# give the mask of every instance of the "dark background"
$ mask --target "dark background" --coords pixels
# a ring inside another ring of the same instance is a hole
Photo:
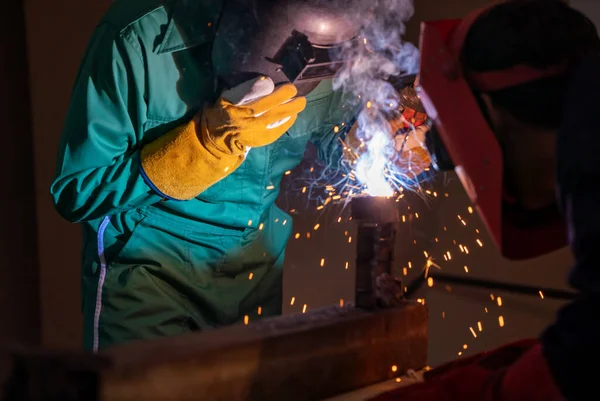
[[[0,160],[2,219],[0,231],[0,345],[18,343],[39,344],[49,347],[80,348],[81,326],[79,291],[80,229],[62,220],[53,209],[48,190],[54,171],[56,149],[73,81],[85,47],[95,25],[109,4],[109,0],[84,1],[70,0],[14,0],[3,3],[3,21],[0,25],[0,117],[3,122],[3,143]],[[449,175],[439,177],[430,191],[438,193],[426,201],[408,196],[402,206],[408,221],[400,226],[397,248],[397,269],[406,267],[410,278],[419,274],[425,261],[424,251],[435,258],[443,271],[541,286],[562,287],[571,258],[566,250],[536,260],[514,263],[502,259],[493,247],[478,218],[467,210],[469,203],[457,179]],[[455,357],[460,351],[467,353],[479,351],[512,339],[536,335],[552,318],[560,303],[548,299],[502,294],[503,306],[499,307],[487,291],[434,284],[419,295],[430,305],[430,364],[436,364]],[[296,312],[329,304],[352,300],[354,243],[347,243],[354,229],[351,222],[336,223],[340,210],[332,207],[317,212],[317,205],[297,196],[288,196],[283,205],[300,213],[295,216],[295,231],[303,234],[300,240],[291,239],[286,262],[284,308],[285,312]],[[416,13],[408,28],[407,39],[417,43],[419,22],[425,19],[459,17],[486,0],[445,1],[416,0]],[[593,0],[571,1],[596,21],[600,21],[600,3]],[[458,244],[467,245],[470,254],[461,253]],[[499,327],[498,318],[502,314],[506,326]],[[451,260],[445,261],[442,255],[451,251]],[[469,326],[478,331],[477,339],[470,333]],[[322,225],[316,232],[312,227],[318,222]],[[468,225],[463,225],[456,215],[461,216]],[[320,266],[321,257],[326,259],[325,267]],[[306,232],[311,232],[311,239],[306,239]],[[482,240],[483,248],[475,242]],[[478,321],[484,331],[479,332]]]

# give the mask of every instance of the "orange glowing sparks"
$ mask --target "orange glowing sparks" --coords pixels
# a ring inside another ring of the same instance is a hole
[[[340,127],[336,126],[334,128],[334,132],[337,133],[338,133],[340,129],[338,128]]]
[[[398,368],[396,365],[392,365],[391,369],[392,371],[393,372],[397,372]]]
[[[463,349],[465,349],[465,351],[468,347],[468,345],[467,344],[463,344]]]
[[[322,258],[320,262],[320,266],[323,267],[325,264],[325,258]]]
[[[317,223],[313,228],[315,231],[319,229],[320,225],[320,224]]]
[[[339,302],[340,307],[343,307],[344,305],[344,299],[340,299]]]
[[[291,303],[289,304],[293,306],[295,302],[295,297],[292,297],[290,302]]]
[[[469,327],[469,328],[471,332],[475,339],[476,337],[477,339],[477,335],[474,329],[472,328],[474,327]]]
[[[311,235],[308,231],[306,234],[307,239],[310,239],[311,237]]]
[[[505,324],[503,316],[499,316],[498,319],[499,325],[500,327],[504,327]]]
[[[248,221],[248,226],[252,226],[253,221],[251,220]]]
[[[301,233],[296,233],[295,235],[295,239],[299,239],[301,235],[299,234]]]
[[[432,277],[428,277],[427,282],[428,287],[433,287],[434,283],[434,281]]]
[[[307,308],[307,304],[304,304],[303,306],[302,313],[306,313]]]
[[[471,215],[473,213],[473,209],[470,205],[468,208],[468,211]]]
[[[264,226],[264,225],[262,222],[259,226],[259,230],[263,230]]]
[[[349,267],[349,262],[346,262],[345,265],[345,266],[346,271]]]
[[[481,332],[483,330],[482,328],[482,324],[479,320],[477,323],[478,330]]]
[[[244,323],[246,326],[249,322],[249,317],[250,316],[246,315],[244,317]]]
[[[249,272],[249,278],[248,276],[249,280],[250,280],[254,279],[253,278],[254,273],[253,275],[252,271],[250,274]]]
[[[257,310],[257,314],[260,315],[262,314],[262,308],[260,305]]]
[[[266,187],[266,190],[271,190],[275,188],[275,187],[274,185],[270,185]]]
[[[544,300],[544,296],[542,291],[540,289],[539,294],[542,300],[543,298]]]
[[[465,272],[468,273],[469,271],[468,266],[465,265],[464,268]]]
[[[502,299],[499,295],[496,300],[498,305],[498,306],[502,306]]]
[[[348,243],[351,243],[352,242],[352,238],[351,235],[348,239]]]
[[[483,247],[483,244],[481,240],[479,239],[476,240],[476,241],[479,246],[482,247]]]

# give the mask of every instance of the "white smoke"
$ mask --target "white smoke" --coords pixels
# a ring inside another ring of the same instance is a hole
[[[398,181],[389,176],[397,177],[402,172],[395,172],[393,161],[395,152],[393,134],[387,118],[390,112],[398,109],[400,99],[396,89],[387,81],[389,77],[404,74],[408,75],[416,74],[419,62],[419,52],[415,46],[403,40],[406,22],[412,17],[414,10],[412,0],[357,0],[353,10],[355,22],[363,27],[359,40],[345,45],[336,58],[347,61],[334,79],[334,88],[352,94],[355,99],[364,105],[358,119],[357,137],[365,145],[354,167],[357,179],[365,187],[368,194],[374,196],[391,196],[398,187]]]

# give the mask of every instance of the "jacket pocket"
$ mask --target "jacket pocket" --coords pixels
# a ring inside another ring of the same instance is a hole
[[[130,251],[136,241],[144,221],[147,216],[139,210],[118,215],[111,216],[110,221],[104,232],[103,239],[105,254],[105,259],[108,267],[113,263],[119,263],[131,259]]]

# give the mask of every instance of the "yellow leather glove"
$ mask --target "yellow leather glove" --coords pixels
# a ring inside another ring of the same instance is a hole
[[[194,120],[167,133],[142,148],[141,153],[141,171],[147,182],[166,198],[181,200],[192,199],[237,169],[244,160],[247,152],[251,147],[260,147],[273,143],[293,125],[299,113],[304,109],[306,102],[304,97],[295,98],[297,91],[293,84],[286,84],[275,89],[273,82],[270,78],[262,77],[244,83],[237,87],[224,92],[214,105],[203,109]]]

